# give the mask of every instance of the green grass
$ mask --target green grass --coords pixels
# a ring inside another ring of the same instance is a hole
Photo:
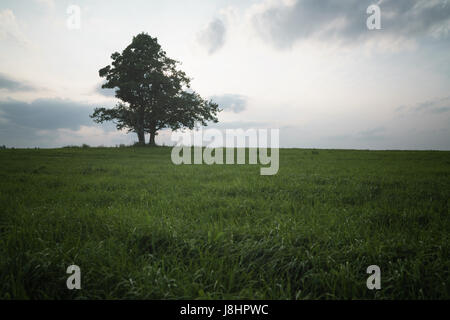
[[[170,158],[171,148],[156,148],[68,148],[49,150],[0,150],[0,299],[53,299],[89,298],[94,299],[264,299],[449,299],[450,236],[450,152],[322,150],[280,149],[280,169],[276,176],[260,176],[260,165],[172,165]],[[73,263],[81,267],[82,290],[67,290],[65,269]],[[381,290],[368,290],[366,268],[373,263],[381,268]]]

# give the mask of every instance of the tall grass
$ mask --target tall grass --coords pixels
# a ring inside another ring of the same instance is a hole
[[[0,150],[0,298],[51,299],[317,299],[449,299],[449,246],[450,152],[318,150],[280,149],[280,169],[276,176],[260,176],[259,165],[172,165],[169,148],[94,148],[90,147],[47,150]],[[381,290],[370,291],[366,286],[366,268],[373,263],[381,267]],[[80,265],[82,290],[66,289],[66,268],[72,264]]]

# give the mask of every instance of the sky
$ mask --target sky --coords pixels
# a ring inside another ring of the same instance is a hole
[[[69,145],[111,146],[136,142],[136,134],[117,131],[113,124],[96,124],[88,117],[95,107],[113,107],[117,102],[113,91],[100,88],[102,81],[97,71],[111,63],[110,54],[124,49],[138,33],[145,32],[157,38],[168,56],[182,62],[180,67],[192,80],[192,88],[202,96],[218,103],[223,110],[219,115],[219,123],[207,127],[223,129],[280,129],[280,147],[314,148],[450,150],[450,0],[254,0],[130,1],[82,0],[1,0],[0,8],[0,144],[9,147],[59,147]],[[366,22],[373,14],[366,9],[375,3],[380,9],[380,29],[369,29]],[[160,144],[171,145],[170,129],[159,132],[156,141]],[[74,29],[72,5],[80,9],[79,24]]]

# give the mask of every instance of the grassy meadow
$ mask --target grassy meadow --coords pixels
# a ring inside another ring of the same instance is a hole
[[[278,175],[260,176],[260,165],[173,165],[170,157],[171,149],[166,147],[150,148],[125,147],[117,148],[7,149],[0,152],[0,299],[357,299],[450,299],[450,214],[450,152],[281,149]],[[68,290],[66,268],[73,263],[81,268],[81,290]],[[381,290],[368,290],[366,268],[374,264],[381,267]]]

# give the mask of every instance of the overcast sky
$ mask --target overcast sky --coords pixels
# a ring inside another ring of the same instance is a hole
[[[213,98],[224,110],[219,117],[219,128],[280,128],[280,147],[294,147],[380,149],[450,149],[450,0],[444,0],[279,0],[248,1],[238,0],[149,1],[1,0],[0,8],[0,145],[20,147],[57,147],[71,144],[112,145],[137,141],[135,134],[116,131],[113,125],[95,125],[88,116],[95,106],[114,106],[115,99],[111,91],[100,89],[99,69],[109,64],[111,53],[124,50],[136,33],[145,32],[156,37],[169,56],[182,62],[181,68],[193,79],[192,88],[206,98]],[[366,25],[367,7],[377,3],[381,9],[381,30],[369,30]],[[77,5],[81,10],[81,29],[69,29],[67,7]],[[159,133],[157,143],[169,143],[170,131]]]

